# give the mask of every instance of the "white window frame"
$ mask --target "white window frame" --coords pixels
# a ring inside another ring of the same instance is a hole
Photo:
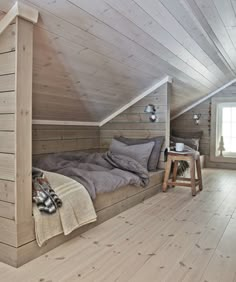
[[[220,156],[218,150],[220,135],[222,124],[220,121],[222,121],[222,111],[223,107],[230,106],[230,107],[235,106],[236,106],[236,95],[235,97],[231,97],[217,98],[216,97],[212,98],[212,102],[211,123],[211,131],[210,152],[210,161],[214,162],[235,163],[236,163],[236,154],[232,153],[223,152],[223,156]]]

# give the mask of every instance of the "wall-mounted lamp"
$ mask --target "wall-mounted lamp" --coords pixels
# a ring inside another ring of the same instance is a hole
[[[193,113],[193,120],[194,120],[196,125],[199,125],[200,121],[201,114],[199,113],[197,114]]]
[[[151,122],[159,121],[158,120],[158,119],[156,115],[156,109],[154,105],[153,104],[149,104],[145,107],[144,111],[145,113],[149,113],[151,114],[149,118]]]

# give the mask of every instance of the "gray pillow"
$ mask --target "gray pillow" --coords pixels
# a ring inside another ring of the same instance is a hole
[[[151,171],[155,171],[157,168],[160,156],[161,149],[164,142],[165,137],[163,136],[154,137],[145,139],[140,139],[128,138],[120,136],[121,137],[115,137],[115,139],[119,141],[128,145],[132,145],[145,144],[151,142],[155,142],[148,162],[148,170]]]
[[[110,151],[114,154],[124,155],[134,159],[135,160],[140,163],[143,167],[147,169],[147,164],[152,150],[154,145],[154,142],[150,142],[146,144],[134,145],[132,145],[130,146],[118,141],[118,140],[113,139],[111,144],[110,147]]]
[[[177,143],[183,143],[188,146],[192,148],[197,151],[198,151],[199,147],[199,139],[195,138],[181,138],[179,137],[171,136],[170,139],[172,142]]]

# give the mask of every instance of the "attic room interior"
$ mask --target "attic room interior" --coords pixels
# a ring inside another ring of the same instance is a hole
[[[39,281],[43,282],[68,281],[174,282],[178,281],[225,282],[236,281],[236,93],[236,0],[1,0],[0,5],[0,281]]]

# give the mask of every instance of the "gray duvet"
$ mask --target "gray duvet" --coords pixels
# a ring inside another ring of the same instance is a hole
[[[126,156],[113,154],[111,152],[101,153],[93,153],[91,154],[83,152],[72,152],[70,153],[61,153],[53,154],[41,159],[34,163],[35,166],[43,170],[58,173],[69,177],[84,185],[93,200],[96,198],[96,194],[113,191],[120,187],[131,184],[131,185],[146,186],[149,181],[149,176],[148,171],[135,160]]]

